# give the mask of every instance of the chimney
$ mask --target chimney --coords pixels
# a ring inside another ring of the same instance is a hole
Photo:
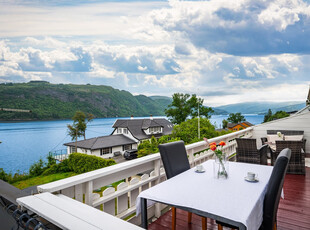
[[[153,120],[153,117],[151,113],[150,118],[150,120]]]
[[[131,120],[133,120],[133,115],[131,115]]]

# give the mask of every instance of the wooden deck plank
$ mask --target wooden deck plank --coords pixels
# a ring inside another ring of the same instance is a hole
[[[306,176],[300,175],[294,175],[288,174],[285,179],[284,186],[284,199],[280,199],[280,204],[278,210],[278,230],[310,230],[310,168],[306,167]],[[187,224],[187,212],[177,209],[177,230],[195,230],[201,229],[201,219],[199,216],[193,215],[192,220],[192,224]],[[166,230],[171,229],[171,212],[169,211],[163,215],[155,221],[149,225],[149,229],[154,230]],[[207,230],[214,230],[218,228],[215,221],[208,218],[207,223]]]

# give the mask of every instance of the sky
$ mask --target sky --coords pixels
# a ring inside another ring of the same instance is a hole
[[[253,0],[161,1],[112,0],[108,1],[56,0],[0,0],[0,83],[15,82],[28,82],[32,80],[44,80],[55,84],[60,83],[108,85],[121,90],[126,90],[134,94],[171,96],[175,93],[195,94],[204,99],[205,105],[214,106],[236,103],[258,101],[306,101],[310,83],[310,0]]]

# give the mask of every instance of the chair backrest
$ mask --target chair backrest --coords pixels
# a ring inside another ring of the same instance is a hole
[[[291,150],[287,148],[282,150],[277,159],[274,166],[271,176],[269,180],[267,189],[264,200],[263,213],[263,221],[260,229],[265,230],[272,230],[276,221],[276,217],[279,203],[282,189],[286,172],[288,167],[288,163],[290,159],[291,155]]]
[[[253,150],[251,149],[257,150],[256,139],[250,138],[236,138],[238,149]]]
[[[163,144],[162,144],[158,146],[165,170],[167,178],[168,179],[177,175],[191,168],[190,167],[190,166],[186,151],[185,146],[183,141],[176,141],[178,142],[174,142]]]
[[[288,168],[288,173],[297,174],[305,174],[305,154],[302,150],[304,147],[304,142],[302,141],[276,141],[276,151],[274,155],[276,155],[273,157],[277,157],[277,156],[283,149],[288,148],[291,150],[291,157]]]
[[[236,154],[237,152],[236,156],[237,162],[241,162],[252,163],[260,164],[260,155],[257,149],[256,140],[257,139],[247,138],[236,138],[237,143]]]
[[[285,135],[304,135],[304,131],[302,130],[267,130],[267,136],[268,134],[271,135],[275,135],[279,132],[280,132]]]
[[[303,146],[303,141],[298,141],[288,140],[284,141],[280,140],[275,142],[276,144],[276,155],[278,155],[283,149],[288,148],[292,151],[292,154],[301,153]]]

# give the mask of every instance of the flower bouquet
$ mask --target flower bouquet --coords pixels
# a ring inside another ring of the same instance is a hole
[[[210,149],[214,152],[216,158],[215,159],[214,169],[215,177],[218,178],[223,178],[227,179],[228,177],[227,167],[228,167],[226,156],[226,155],[223,151],[223,146],[225,146],[227,144],[223,141],[222,141],[218,144],[219,146],[219,148],[215,142],[209,143],[206,137],[204,139],[209,145]]]

